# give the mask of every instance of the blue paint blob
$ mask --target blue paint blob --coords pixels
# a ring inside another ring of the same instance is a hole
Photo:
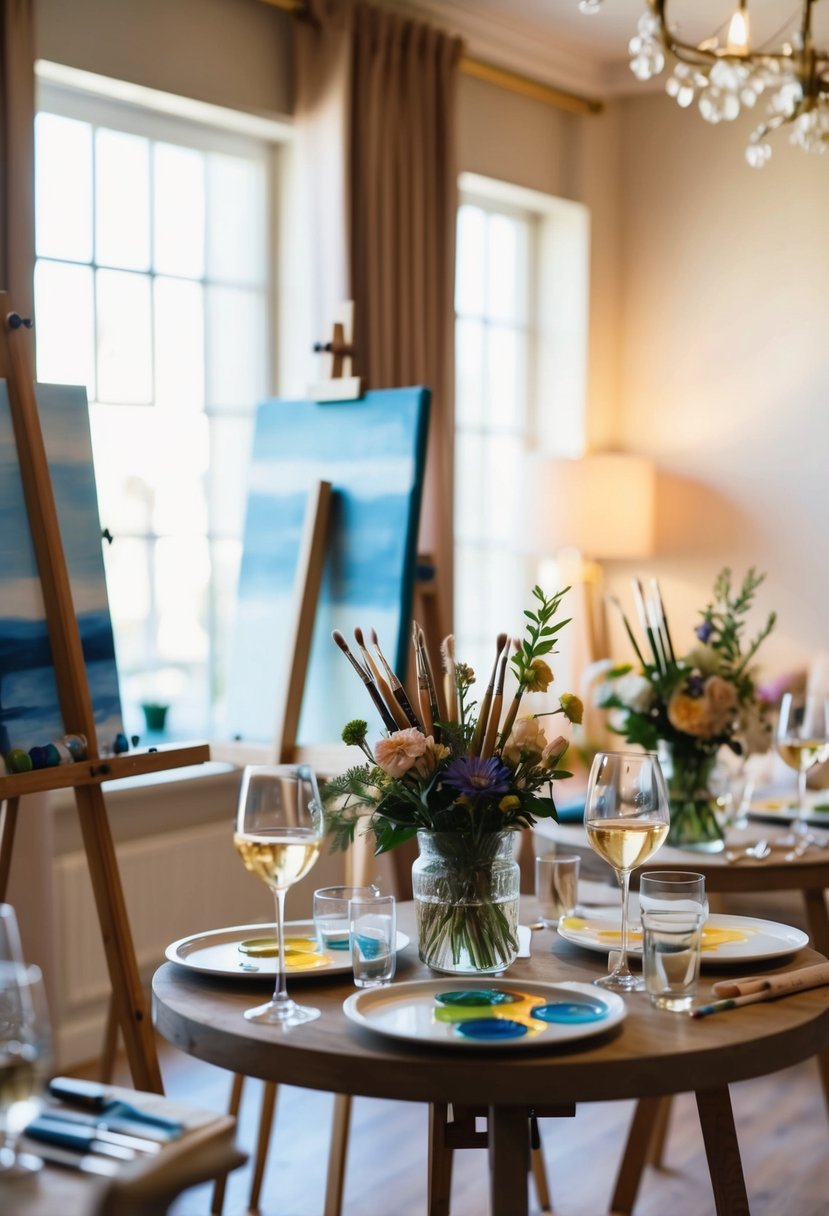
[[[493,1018],[491,1019],[471,1020],[460,1023],[456,1028],[457,1034],[467,1038],[478,1040],[502,1041],[520,1038],[528,1034],[528,1028],[523,1024],[503,1018]]]
[[[520,999],[517,995],[508,991],[493,989],[478,990],[470,989],[435,994],[436,1001],[441,1004],[453,1006],[489,1006],[513,1003]]]
[[[608,1015],[608,1007],[601,1002],[585,1001],[562,1001],[549,1003],[532,1009],[531,1017],[547,1023],[568,1024],[583,1024],[601,1020]]]

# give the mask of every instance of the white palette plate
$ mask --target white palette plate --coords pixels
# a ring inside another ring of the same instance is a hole
[[[784,797],[776,798],[771,797],[752,800],[747,812],[750,819],[759,822],[768,822],[781,821],[790,824],[797,816],[797,808],[793,797]],[[818,792],[807,792],[808,810],[805,820],[811,825],[829,831],[829,791],[822,790]]]
[[[701,961],[703,966],[725,966],[776,958],[791,954],[809,944],[808,935],[799,929],[774,922],[750,917],[722,915],[711,915],[704,924]],[[559,924],[558,934],[566,940],[592,951],[604,954],[620,949],[621,940],[620,915],[585,918],[568,918]],[[629,954],[641,956],[641,929],[632,920],[629,938]],[[740,934],[740,940],[727,940],[727,935]]]
[[[276,957],[254,957],[239,951],[240,942],[252,939],[275,937],[275,924],[252,924],[213,930],[189,936],[169,945],[165,953],[168,960],[200,973],[222,977],[261,979],[275,977]],[[307,966],[290,963],[286,969],[288,982],[294,977],[300,977],[304,980],[351,972],[352,967],[350,950],[339,951],[315,951]],[[286,922],[286,938],[316,938],[313,920]],[[396,941],[396,952],[408,946],[409,938],[398,931]],[[327,961],[320,966],[319,955]]]
[[[356,992],[345,1000],[342,1009],[351,1022],[389,1038],[465,1050],[521,1050],[553,1047],[606,1032],[624,1019],[627,1007],[619,995],[583,983],[567,982],[556,984],[460,976],[454,979],[403,982]],[[472,994],[482,994],[487,1000],[494,994],[514,998],[500,1005],[478,1005]],[[532,1008],[552,1007],[553,1015],[566,1020],[546,1021],[529,1016]],[[445,1004],[448,993],[472,996],[470,1005]],[[505,1036],[492,1037],[495,1023],[509,1024]],[[441,1016],[461,1016],[461,1022],[439,1020]],[[516,1032],[516,1024],[525,1028]]]

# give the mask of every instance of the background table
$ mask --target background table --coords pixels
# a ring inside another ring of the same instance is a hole
[[[619,1029],[557,1049],[503,1050],[447,1049],[383,1038],[349,1022],[342,1011],[343,1000],[355,989],[336,976],[304,982],[289,976],[289,987],[299,998],[322,1009],[321,1019],[287,1032],[247,1022],[241,1013],[260,998],[262,982],[223,980],[197,975],[168,962],[156,972],[153,982],[154,1018],[160,1034],[187,1053],[224,1068],[263,1079],[332,1092],[431,1103],[453,1102],[487,1107],[489,1121],[492,1216],[525,1216],[527,1210],[528,1108],[617,1099],[650,1098],[677,1092],[695,1092],[718,1216],[738,1216],[749,1211],[727,1084],[783,1069],[821,1052],[829,1042],[829,989],[820,989],[698,1021],[656,1010],[644,993],[627,996],[628,1016]],[[588,982],[606,971],[605,961],[543,931],[534,935],[532,958],[514,962],[504,982]],[[398,980],[435,978],[417,959],[413,904],[400,905],[400,928],[413,940],[398,959]],[[777,972],[819,961],[815,952],[806,949],[784,965],[768,969]],[[712,982],[729,972],[705,972],[699,996],[708,997]],[[525,923],[535,915],[534,900],[522,898],[522,919]]]

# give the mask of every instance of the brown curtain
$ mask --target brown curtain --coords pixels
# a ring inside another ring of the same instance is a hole
[[[0,0],[0,288],[8,292],[8,304],[23,315],[31,317],[33,313],[34,226],[34,142],[35,76],[34,0]]]
[[[425,384],[433,393],[419,549],[435,558],[439,634],[451,632],[453,556],[454,315],[453,291],[457,182],[455,139],[455,93],[460,41],[418,22],[350,0],[313,0],[307,19],[296,23],[296,117],[301,143],[313,156],[314,192],[324,194],[329,228],[319,237],[330,245],[333,235],[341,232],[347,247],[346,294],[317,291],[318,300],[354,299],[357,370],[370,388]],[[329,282],[337,276],[337,263],[330,254],[322,270]],[[337,113],[345,116],[337,146]]]

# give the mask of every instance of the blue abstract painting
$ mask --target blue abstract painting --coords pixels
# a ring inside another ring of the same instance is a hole
[[[101,755],[111,752],[116,737],[123,729],[114,642],[106,587],[86,392],[82,387],[47,384],[37,386],[39,415],[82,645]],[[0,517],[4,523],[0,537],[0,754],[5,755],[12,749],[42,747],[67,733],[61,715],[43,600],[21,479],[6,382],[0,380]]]
[[[230,737],[259,742],[272,741],[278,695],[286,680],[290,658],[285,649],[308,495],[319,480],[331,481],[334,493],[322,585],[315,621],[297,741],[301,746],[336,742],[346,721],[356,717],[367,719],[374,733],[376,712],[355,673],[330,637],[338,628],[352,645],[354,626],[376,630],[384,653],[403,678],[408,650],[418,527],[428,424],[429,390],[419,387],[371,392],[358,401],[324,403],[272,400],[259,405],[255,427],[229,689],[227,731]]]

